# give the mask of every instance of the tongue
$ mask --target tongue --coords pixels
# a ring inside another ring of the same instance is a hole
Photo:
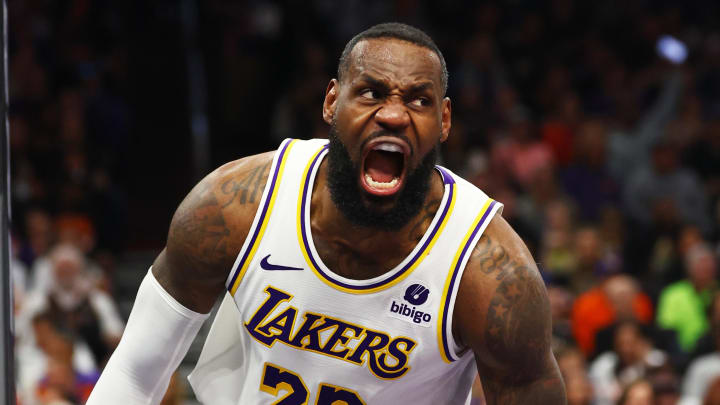
[[[370,151],[366,158],[365,165],[365,172],[370,175],[373,180],[377,182],[387,183],[391,181],[396,177],[399,177],[402,169],[402,164],[401,155],[393,152],[377,151]]]

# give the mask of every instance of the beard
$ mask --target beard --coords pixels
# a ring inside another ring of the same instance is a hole
[[[405,184],[396,196],[383,197],[370,195],[362,189],[358,183],[361,174],[359,166],[353,162],[345,146],[339,138],[334,121],[329,132],[328,173],[328,185],[333,203],[348,220],[354,224],[386,231],[396,231],[400,229],[419,213],[428,193],[431,175],[439,154],[439,149],[438,145],[425,155],[418,167],[406,174]],[[388,209],[379,209],[387,204],[390,199],[395,199],[395,203]],[[366,142],[378,136],[387,135],[387,133],[375,133]]]

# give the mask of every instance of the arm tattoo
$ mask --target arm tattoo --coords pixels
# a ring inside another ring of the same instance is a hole
[[[196,270],[213,264],[215,258],[225,256],[230,231],[222,215],[217,198],[208,189],[208,195],[194,207],[191,212],[178,216],[177,221],[171,228],[170,240],[176,242],[185,252],[192,253],[184,255]]]
[[[177,209],[172,220],[165,250],[160,255],[153,265],[153,273],[163,287],[183,305],[199,312],[208,312],[218,295],[223,291],[227,275],[244,240],[253,211],[257,206],[271,164],[267,155],[249,159],[244,163],[226,165],[209,175],[194,187]],[[236,200],[240,205],[229,206]]]
[[[473,253],[482,273],[500,282],[490,300],[486,321],[484,336],[486,350],[489,355],[485,364],[487,371],[483,379],[483,387],[489,404],[565,404],[565,399],[562,381],[550,356],[551,325],[548,299],[538,272],[529,266],[511,257],[503,246],[483,234]]]
[[[229,252],[232,248],[232,232],[225,219],[213,189],[208,185],[201,185],[197,189],[190,193],[177,210],[172,222],[163,261],[156,261],[153,272],[160,283],[171,295],[188,308],[201,312],[207,312],[222,288],[227,273],[225,271],[231,267],[234,256]]]
[[[484,274],[489,275],[497,271],[495,276],[496,280],[500,281],[507,275],[509,270],[507,266],[510,261],[510,257],[502,246],[498,244],[493,244],[490,238],[486,235],[482,235],[477,244],[472,254],[473,260],[474,260],[480,263],[480,269]]]
[[[263,165],[255,168],[249,171],[246,176],[238,180],[234,179],[230,179],[224,182],[221,187],[222,193],[232,197],[222,205],[223,209],[228,206],[237,199],[240,204],[255,203],[256,195],[258,198],[258,191],[262,194],[262,189],[264,185],[264,181],[267,177],[266,172],[271,167],[271,162],[268,162]]]

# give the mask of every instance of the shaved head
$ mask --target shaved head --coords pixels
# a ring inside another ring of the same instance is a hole
[[[424,32],[414,27],[405,24],[397,23],[382,23],[374,26],[358,34],[347,43],[342,53],[339,61],[337,74],[338,80],[342,81],[349,69],[353,51],[358,43],[370,39],[395,39],[405,41],[429,49],[436,55],[439,60],[441,69],[440,76],[443,94],[447,91],[448,81],[448,72],[444,58],[440,50],[431,38]]]

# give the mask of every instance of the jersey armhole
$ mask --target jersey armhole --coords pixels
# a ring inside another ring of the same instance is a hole
[[[494,215],[502,212],[502,204],[488,198],[483,205],[459,246],[447,276],[443,293],[440,310],[441,315],[438,319],[438,341],[441,357],[448,363],[458,360],[465,350],[457,344],[452,332],[452,323],[454,308],[458,290],[466,265],[477,242]]]
[[[226,287],[229,293],[234,296],[237,290],[261,240],[272,211],[289,153],[291,148],[299,140],[288,138],[283,141],[277,151],[273,159],[270,171],[263,192],[260,202],[247,236],[237,256],[231,271],[226,281]]]

